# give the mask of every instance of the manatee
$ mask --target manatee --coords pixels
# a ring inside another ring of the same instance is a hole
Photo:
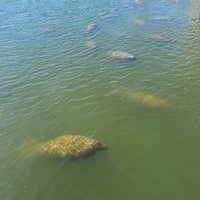
[[[162,42],[168,42],[169,40],[169,39],[165,37],[158,34],[148,34],[147,37],[149,39],[151,39],[155,41]]]
[[[126,88],[122,86],[115,88],[113,93],[119,96],[125,100],[132,103],[136,104],[141,105],[148,108],[158,108],[156,109],[168,108],[170,107],[170,103],[166,100],[152,94],[145,93],[138,91],[134,91],[136,90]]]
[[[103,10],[99,12],[98,17],[101,19],[113,18],[119,16],[114,14],[118,9],[117,8],[113,8],[109,10]]]
[[[117,28],[115,28],[111,30],[115,35],[123,37],[126,37],[130,34],[128,32],[119,28],[115,29]]]
[[[86,41],[84,44],[87,48],[92,49],[96,48],[96,43],[93,41]]]
[[[110,14],[106,15],[102,15],[101,17],[98,18],[103,19],[108,19],[118,17],[118,15]]]
[[[140,3],[138,4],[142,3],[142,0],[135,0],[135,3]]]
[[[95,29],[97,25],[98,24],[94,23],[89,25],[88,24],[87,31],[89,32]]]
[[[110,51],[109,50],[108,55],[113,58],[124,59],[134,59],[134,56],[131,54],[127,52],[123,51]]]
[[[110,14],[110,12],[106,10],[103,10],[98,13],[98,17],[101,17],[99,18],[106,16]]]
[[[138,19],[134,19],[133,22],[138,25],[144,25],[144,23],[145,23],[143,19],[137,18]]]
[[[172,18],[168,16],[155,16],[150,19],[154,20],[172,20]]]
[[[22,151],[25,155],[25,150],[28,151],[27,154],[32,155],[46,155],[55,158],[76,158],[89,156],[97,151],[105,149],[106,147],[103,143],[99,141],[89,137],[78,135],[64,135],[58,137],[54,139],[51,139],[45,142],[36,142],[36,141],[29,144],[28,143],[27,141],[26,148],[22,148],[23,151]]]

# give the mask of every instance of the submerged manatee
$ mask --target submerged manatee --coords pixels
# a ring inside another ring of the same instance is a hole
[[[172,18],[168,16],[155,16],[150,19],[154,20],[172,20]]]
[[[124,59],[134,59],[134,56],[131,54],[127,52],[123,51],[110,51],[109,50],[108,55],[113,58]]]
[[[115,88],[113,93],[116,94],[122,98],[128,101],[136,104],[141,105],[148,108],[154,108],[159,109],[166,108],[170,107],[170,103],[166,100],[156,96],[138,91],[137,91],[130,89],[125,88],[121,86],[117,88]]]
[[[84,43],[85,47],[86,47],[90,49],[92,49],[96,48],[96,43],[93,41],[87,41]]]
[[[97,25],[98,24],[94,23],[89,25],[88,24],[87,31],[89,32],[95,29]]]
[[[133,22],[138,25],[144,25],[144,23],[145,23],[143,19],[137,18],[132,20],[134,21]]]
[[[138,4],[142,3],[142,0],[135,0],[135,3],[139,3]]]
[[[158,42],[168,42],[169,40],[169,39],[165,37],[158,34],[149,34],[148,33],[147,38]]]
[[[31,145],[31,150],[33,151],[28,153],[43,155],[48,155],[55,158],[75,158],[88,156],[96,152],[96,151],[105,149],[107,147],[102,143],[94,139],[85,136],[77,135],[64,135],[58,137],[54,139],[48,140],[47,142],[41,143],[36,143],[36,141],[34,145]]]

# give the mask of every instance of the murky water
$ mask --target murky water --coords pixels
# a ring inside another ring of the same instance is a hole
[[[0,161],[0,200],[65,200],[115,200],[119,199],[178,200],[199,199],[200,193],[200,185],[199,181],[200,171],[199,151],[200,139],[200,110],[199,106],[200,84],[200,2],[196,0],[143,0],[139,3],[130,0],[96,1],[89,0],[85,1],[51,0],[46,1],[26,0],[15,1],[9,0],[1,0],[0,5]],[[58,160],[37,156],[27,156],[24,146],[31,147],[32,140],[45,141],[64,134],[76,134],[94,137],[102,141],[108,146],[107,150],[97,153],[93,156],[86,158],[74,160]],[[117,59],[109,56],[109,51],[124,51],[134,55],[136,59]],[[96,23],[95,29],[87,32],[87,26]]]

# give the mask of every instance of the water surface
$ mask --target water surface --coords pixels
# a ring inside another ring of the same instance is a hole
[[[14,1],[10,0],[1,0],[0,5],[0,157],[0,199],[7,200],[56,200],[68,199],[73,200],[115,200],[119,199],[178,200],[199,199],[200,193],[199,177],[200,173],[199,148],[200,110],[199,105],[200,89],[200,1],[174,0],[143,0],[141,4],[128,0],[96,1],[88,0],[84,1],[52,0],[45,1],[27,0]],[[76,134],[90,136],[103,141],[109,148],[105,151],[99,152],[91,157],[71,161],[67,160],[56,160],[38,156],[27,156],[26,152],[18,150],[25,144],[30,147],[32,140],[45,141],[64,134]],[[140,101],[146,95],[153,95],[168,102],[171,106],[157,109],[150,107],[133,98],[129,99],[130,92],[132,96],[140,94]],[[135,60],[123,60],[110,58],[107,53],[112,50],[117,50],[129,52],[135,56]],[[87,26],[95,22],[97,26],[92,32],[87,32]],[[93,48],[87,46],[87,41],[93,42]],[[125,92],[114,92],[124,87]],[[167,39],[163,41],[158,37],[163,37]]]

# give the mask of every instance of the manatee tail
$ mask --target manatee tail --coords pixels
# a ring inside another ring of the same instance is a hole
[[[18,155],[23,158],[29,158],[34,157],[40,155],[41,147],[39,146],[41,146],[39,142],[35,139],[34,138],[30,138],[28,139],[27,139],[23,141],[22,142],[19,146],[17,150]]]

